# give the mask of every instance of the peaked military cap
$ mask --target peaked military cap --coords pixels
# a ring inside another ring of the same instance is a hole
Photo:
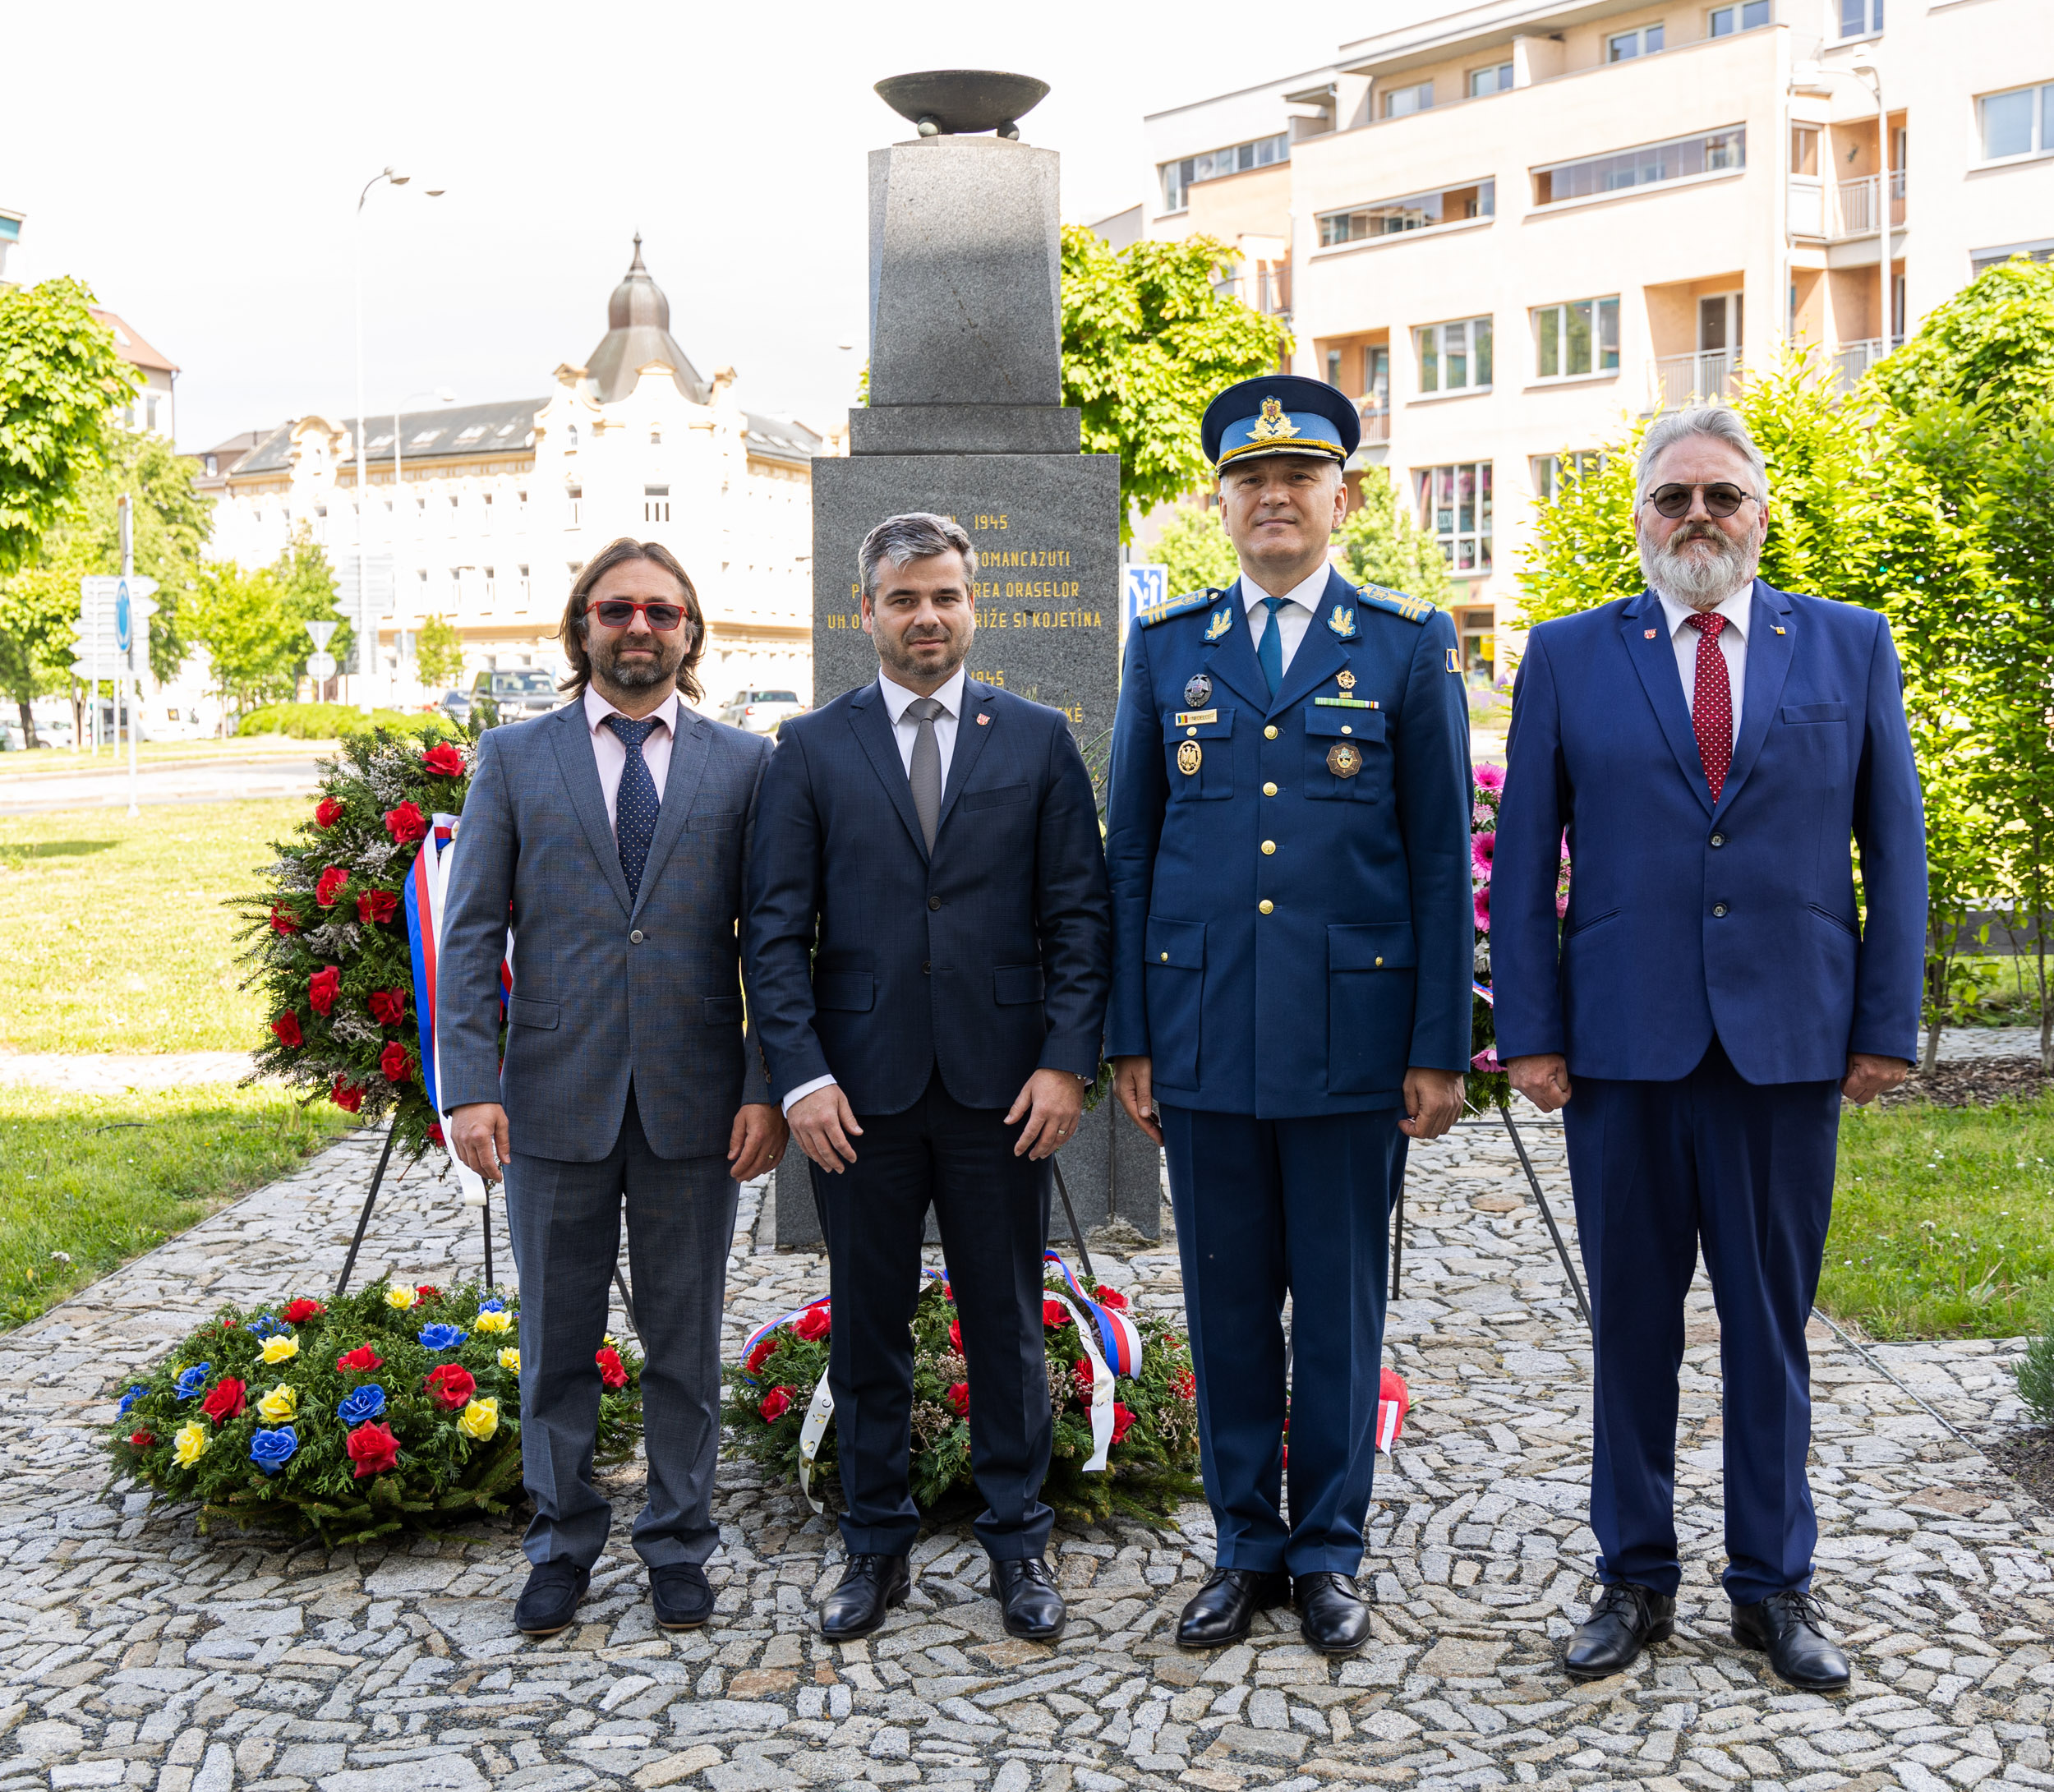
[[[1204,451],[1218,469],[1242,460],[1286,453],[1324,455],[1345,463],[1360,442],[1360,422],[1354,404],[1334,387],[1311,379],[1280,374],[1241,381],[1223,390],[1209,404],[1201,423]]]

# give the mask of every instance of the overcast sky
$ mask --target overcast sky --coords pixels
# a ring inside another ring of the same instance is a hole
[[[0,111],[0,205],[28,214],[10,278],[75,274],[178,366],[179,445],[191,450],[298,414],[353,414],[352,229],[358,189],[388,162],[415,177],[407,189],[374,191],[365,214],[366,396],[373,412],[436,386],[472,403],[544,394],[559,362],[583,362],[604,333],[606,302],[641,229],[649,267],[671,300],[673,333],[702,373],[733,363],[745,404],[827,425],[846,407],[863,346],[866,153],[907,130],[869,89],[882,76],[934,67],[993,67],[1039,76],[1053,90],[1023,125],[1022,139],[1063,153],[1063,215],[1086,221],[1140,200],[1148,174],[1140,123],[1144,113],[1321,63],[1341,43],[1436,7],[1426,0],[1361,0],[1347,7],[1057,0],[1001,7],[922,0],[873,3],[446,2],[438,0],[307,7],[224,3],[189,11],[119,3],[25,7],[10,16],[8,99]]]

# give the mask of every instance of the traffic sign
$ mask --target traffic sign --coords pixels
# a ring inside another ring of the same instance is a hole
[[[1164,602],[1167,595],[1167,574],[1164,566],[1138,563],[1125,568],[1121,619],[1122,632],[1138,612]]]
[[[397,609],[393,564],[390,555],[367,555],[364,569],[373,615],[393,614]],[[344,550],[335,569],[338,591],[336,607],[340,613],[354,620],[359,610],[357,562],[355,554]]]
[[[334,656],[324,651],[310,656],[306,664],[306,675],[316,682],[324,681],[334,676],[338,669],[338,663]]]
[[[127,580],[117,580],[114,606],[114,622],[116,645],[123,654],[130,652],[132,637],[131,605]]]
[[[339,625],[338,622],[311,620],[305,622],[304,625],[318,652],[324,656],[330,641]]]

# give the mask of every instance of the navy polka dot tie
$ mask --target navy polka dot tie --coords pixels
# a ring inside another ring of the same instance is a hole
[[[655,719],[633,721],[615,715],[605,717],[606,726],[624,745],[626,758],[616,797],[615,829],[619,862],[633,901],[637,898],[661,806],[652,775],[643,757],[642,745],[659,724]]]

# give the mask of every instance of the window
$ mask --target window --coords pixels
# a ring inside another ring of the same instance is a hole
[[[1742,0],[1742,3],[1715,7],[1709,15],[1709,35],[1716,38],[1756,29],[1771,23],[1771,0]]]
[[[1513,64],[1508,62],[1493,67],[1470,71],[1467,81],[1468,96],[1473,99],[1512,90],[1513,84]]]
[[[1566,483],[1593,474],[1601,468],[1605,457],[1600,450],[1587,450],[1535,457],[1532,464],[1536,491],[1541,502],[1551,503],[1562,495]]]
[[[2054,85],[2018,89],[1982,97],[1978,102],[1983,160],[1992,161],[2054,150]]]
[[[667,485],[645,485],[645,523],[666,522],[670,520],[669,488]]]
[[[2042,239],[2036,242],[2019,243],[1971,251],[1972,274],[1979,274],[1990,266],[1999,265],[2014,256],[2024,256],[2033,262],[2044,262],[2054,259],[2054,239]]]
[[[1438,539],[1449,569],[1459,576],[1486,574],[1491,571],[1492,463],[1462,463],[1420,469],[1417,477],[1421,526]]]
[[[1420,389],[1423,394],[1489,388],[1492,383],[1492,320],[1487,317],[1426,326],[1415,331],[1420,364]]]
[[[1320,246],[1325,247],[1426,228],[1448,223],[1494,215],[1494,182],[1486,180],[1471,186],[1422,194],[1323,214],[1319,219]]]
[[[1794,125],[1791,131],[1790,146],[1790,173],[1794,176],[1815,179],[1819,174],[1818,156],[1821,132],[1817,126]]]
[[[568,450],[575,451],[579,445],[579,434],[577,424],[572,423],[567,426],[566,445]]]
[[[523,609],[528,607],[531,598],[531,588],[530,569],[527,564],[521,564],[518,568],[519,601]]]
[[[1388,91],[1383,97],[1382,116],[1387,119],[1403,117],[1431,108],[1433,102],[1433,85],[1430,81]]]
[[[567,527],[575,528],[581,527],[582,515],[582,487],[576,486],[567,487]]]
[[[1839,0],[1840,37],[1845,39],[1881,31],[1884,21],[1884,0]]]
[[[1607,62],[1614,63],[1660,52],[1665,46],[1665,26],[1657,23],[1638,30],[1613,35],[1607,39]]]
[[[649,435],[649,445],[653,447],[660,447],[663,442],[661,425],[652,424]]]
[[[1745,165],[1745,130],[1737,127],[1646,145],[1620,153],[1534,169],[1538,205],[1689,177],[1695,175],[1743,168]]]
[[[1341,365],[1342,362],[1342,351],[1330,348],[1326,354],[1326,383],[1338,389],[1342,386]]]
[[[154,394],[145,396],[145,427],[154,432],[158,427],[158,417],[159,399]]]
[[[483,568],[485,602],[489,608],[496,604],[496,587],[495,571],[493,566],[488,565]]]
[[[1273,165],[1288,159],[1289,135],[1284,132],[1160,165],[1166,211],[1178,211],[1186,207],[1188,187],[1197,183],[1253,168]]]
[[[1532,312],[1536,350],[1536,375],[1540,379],[1566,378],[1617,370],[1619,366],[1619,298],[1613,297],[1578,301],[1537,308]]]
[[[526,520],[528,495],[525,489],[517,492],[517,508],[520,518]]]

